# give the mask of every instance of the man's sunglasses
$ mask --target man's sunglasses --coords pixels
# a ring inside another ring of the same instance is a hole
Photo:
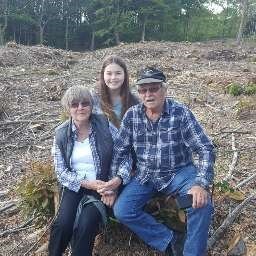
[[[71,104],[71,108],[78,108],[80,104],[82,107],[87,107],[91,105],[89,101],[83,101],[81,102],[72,102]]]
[[[153,86],[155,87],[143,88],[138,88],[138,93],[141,94],[146,94],[148,90],[150,93],[154,93],[158,92],[158,90],[163,86]]]

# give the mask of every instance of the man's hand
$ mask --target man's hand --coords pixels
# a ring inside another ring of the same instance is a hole
[[[104,185],[106,182],[99,180],[94,180],[90,181],[86,180],[83,180],[81,183],[81,187],[88,189],[97,191],[100,187]]]
[[[193,202],[192,207],[195,208],[199,208],[203,207],[207,204],[208,198],[208,192],[203,188],[197,185],[194,185],[188,192],[188,194],[192,194],[193,198]]]
[[[116,199],[117,195],[118,194],[113,191],[107,191],[103,194],[105,195],[102,195],[101,200],[103,203],[109,207],[112,207]]]
[[[101,194],[101,196],[102,194],[103,196],[106,191],[111,191],[111,190],[115,191],[121,184],[122,183],[122,179],[119,177],[115,177],[113,178],[107,182],[106,182],[103,184],[99,185],[99,189],[98,187],[97,192]]]

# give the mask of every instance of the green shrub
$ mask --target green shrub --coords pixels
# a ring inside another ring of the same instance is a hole
[[[247,95],[252,95],[256,94],[256,84],[250,84],[246,86],[244,90],[244,94]]]
[[[250,117],[252,115],[256,108],[256,104],[255,99],[247,98],[243,98],[245,99],[241,99],[236,106],[236,114],[239,119],[242,119]]]
[[[220,192],[224,193],[225,192],[234,192],[234,187],[233,189],[227,181],[220,181],[215,184],[215,188]]]
[[[233,96],[238,96],[242,94],[243,93],[243,89],[242,85],[234,83],[232,83],[228,85],[227,89],[229,94]]]
[[[35,212],[41,221],[42,219],[48,218],[54,214],[54,194],[57,190],[57,185],[55,176],[54,171],[52,165],[47,162],[31,162],[26,170],[26,176],[22,178],[22,179],[18,185],[17,190],[18,195],[21,197],[21,207],[25,215],[30,215]]]

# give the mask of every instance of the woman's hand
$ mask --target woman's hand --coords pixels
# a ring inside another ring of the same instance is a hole
[[[117,195],[117,193],[113,191],[107,191],[102,195],[101,200],[102,202],[109,207],[112,207],[116,199]]]
[[[100,184],[98,187],[97,192],[102,195],[107,191],[114,191],[121,185],[122,181],[123,180],[119,177],[115,177],[113,178],[107,182],[104,182],[104,184]]]
[[[81,183],[81,187],[88,189],[97,191],[99,189],[103,186],[106,182],[99,180],[93,180],[89,181],[87,180],[83,180]]]

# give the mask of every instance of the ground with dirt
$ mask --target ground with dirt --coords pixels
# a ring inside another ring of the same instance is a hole
[[[235,194],[225,190],[223,183],[214,192],[215,211],[213,224],[210,236],[214,237],[217,229],[234,209],[255,193],[255,171],[256,153],[256,95],[231,96],[228,92],[228,84],[242,84],[245,88],[249,84],[256,84],[256,43],[247,43],[238,47],[233,41],[227,42],[211,41],[213,42],[195,43],[152,42],[132,44],[122,44],[117,47],[82,53],[65,51],[41,46],[26,47],[10,43],[0,49],[0,181],[1,185],[0,198],[1,217],[0,224],[0,255],[34,255],[34,250],[25,254],[38,237],[37,228],[33,220],[27,223],[27,219],[21,215],[20,208],[15,206],[19,198],[15,189],[18,182],[26,173],[26,166],[33,160],[49,161],[50,151],[54,129],[60,121],[61,110],[60,99],[66,89],[72,85],[79,84],[84,85],[91,89],[96,88],[101,62],[105,55],[116,54],[124,58],[128,65],[132,90],[136,91],[134,84],[137,70],[143,66],[150,65],[158,66],[167,74],[168,84],[168,95],[188,105],[204,126],[216,145],[218,153],[215,170],[216,174],[215,184],[227,179],[229,186],[236,187],[239,193]],[[256,200],[254,195],[239,211],[239,215],[220,235],[208,255],[227,255],[228,247],[233,247],[231,240],[235,237],[244,242],[247,249],[247,255],[256,255]],[[130,233],[118,227],[108,231],[96,248],[97,255],[162,255],[150,249]],[[13,204],[9,209],[4,211],[4,207]],[[246,183],[240,183],[251,177]],[[11,229],[19,227],[16,231]]]

